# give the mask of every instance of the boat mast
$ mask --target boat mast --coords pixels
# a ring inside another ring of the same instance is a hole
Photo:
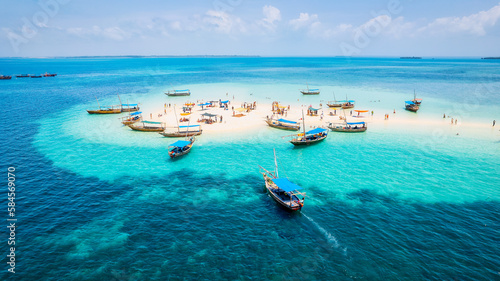
[[[123,111],[123,108],[121,100],[119,94],[117,94],[120,104],[120,110]]]
[[[278,178],[278,168],[276,154],[274,147],[273,149],[274,154],[275,168],[275,177]]]
[[[333,90],[334,101],[335,105],[337,103],[336,98]]]
[[[180,129],[177,117],[176,116],[175,104],[174,106],[174,115],[176,119],[176,121],[178,128],[178,132],[180,132]]]
[[[100,105],[96,96],[95,95],[96,101],[97,101],[99,110],[101,110],[101,109]]]
[[[305,126],[305,121],[304,114],[303,110],[302,110],[303,128],[304,138],[306,137],[305,133],[306,135]]]

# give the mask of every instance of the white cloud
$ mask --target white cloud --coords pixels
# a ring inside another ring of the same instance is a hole
[[[291,20],[290,19],[289,23],[295,31],[296,30],[315,24],[319,23],[318,16],[319,15],[315,14],[310,15],[307,13],[300,13],[299,18]]]
[[[449,32],[456,33],[464,32],[479,36],[482,36],[486,34],[485,28],[494,26],[500,17],[500,4],[486,11],[482,11],[468,16],[460,17],[449,17],[439,18],[435,20],[431,23],[424,27],[419,29],[420,32],[441,33],[445,33]]]
[[[263,7],[263,12],[264,18],[263,18],[257,22],[258,25],[263,27],[269,30],[274,31],[276,28],[276,23],[280,21],[281,21],[281,13],[279,9],[273,6],[267,5]]]
[[[204,25],[204,29],[212,30],[223,33],[229,33],[236,30],[236,31],[243,32],[246,30],[240,18],[232,16],[222,11],[209,10],[203,20]]]

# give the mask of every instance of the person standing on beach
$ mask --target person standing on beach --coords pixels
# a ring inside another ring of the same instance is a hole
[[[443,118],[446,118],[446,116],[447,115],[443,114]]]
[[[395,114],[396,113],[395,108],[393,112]]]
[[[451,124],[453,125],[454,119],[453,117],[451,120]]]
[[[497,121],[493,120],[493,128],[495,126],[496,122]]]
[[[455,126],[457,123],[458,119],[455,119]]]

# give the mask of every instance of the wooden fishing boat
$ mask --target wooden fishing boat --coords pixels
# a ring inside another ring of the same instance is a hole
[[[99,107],[99,109],[95,110],[88,110],[86,111],[90,114],[118,114],[122,112],[120,107],[111,106],[109,107]]]
[[[30,78],[42,78],[42,76],[40,75],[31,75]]]
[[[8,76],[0,75],[0,80],[9,80],[13,77],[12,76]]]
[[[185,141],[180,140],[168,146],[170,148],[168,153],[171,158],[176,158],[184,155],[190,152],[192,147],[195,140],[192,136],[189,140],[183,140]]]
[[[179,129],[175,132],[168,132],[164,131],[159,133],[165,137],[186,137],[197,136],[202,134],[202,130],[200,125],[190,125],[186,126],[178,126],[177,129]],[[190,130],[190,128],[197,128],[197,130]],[[181,130],[181,129],[185,129],[186,130]]]
[[[337,101],[336,100],[335,95],[333,92],[334,101],[331,101],[327,102],[327,106],[331,108],[338,108],[342,107],[342,103]]]
[[[292,211],[300,211],[304,205],[306,194],[298,191],[303,188],[293,183],[286,178],[278,178],[278,168],[275,151],[274,150],[275,162],[275,169],[274,173],[267,170],[259,165],[261,171],[260,171],[265,181],[266,188],[269,193],[274,200],[281,206],[287,210]]]
[[[297,122],[284,119],[278,119],[276,120],[271,118],[267,118],[269,119],[265,120],[267,124],[271,127],[272,127],[285,130],[291,130],[296,131],[300,129],[300,124]]]
[[[168,96],[190,96],[191,93],[189,89],[185,89],[187,90],[175,90],[169,91],[165,93]]]
[[[307,89],[300,90],[300,92],[304,95],[318,95],[320,94],[320,90],[318,89],[309,89],[307,86]]]
[[[142,121],[127,125],[129,127],[133,130],[137,131],[148,132],[161,132],[165,130],[165,124],[164,122],[160,122],[146,121],[142,120]]]
[[[122,119],[121,123],[125,125],[129,125],[137,122],[142,121],[142,112],[134,112],[129,115],[121,118]]]
[[[366,122],[344,122],[346,123],[338,124],[330,123],[328,126],[332,131],[339,132],[355,133],[360,132],[364,132],[367,130],[367,126]]]
[[[16,78],[28,78],[32,75],[28,74],[19,74],[21,75],[16,75]]]
[[[355,101],[353,100],[348,100],[344,101],[341,102],[343,102],[341,106],[343,110],[344,109],[349,109],[354,108],[355,104],[354,106]]]
[[[42,75],[45,77],[54,77],[58,75],[56,74],[51,74],[47,72],[46,73]]]
[[[327,130],[323,128],[316,128],[312,130],[306,132],[305,129],[305,121],[304,114],[302,111],[303,119],[303,128],[304,132],[294,136],[296,137],[289,141],[291,143],[296,146],[304,145],[308,145],[320,142],[327,138],[328,134],[328,130]]]
[[[412,101],[406,101],[405,108],[408,111],[415,112],[415,113],[419,110],[419,106]]]

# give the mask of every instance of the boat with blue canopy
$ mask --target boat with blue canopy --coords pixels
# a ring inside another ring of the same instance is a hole
[[[127,125],[135,123],[142,120],[142,112],[138,111],[136,111],[127,116],[123,117],[122,118],[122,124]]]
[[[174,143],[169,145],[169,151],[168,153],[171,158],[176,158],[186,154],[189,153],[195,140],[193,136],[188,140],[181,140],[177,141]]]
[[[328,134],[328,130],[320,127],[314,129],[306,132],[305,129],[306,128],[305,123],[304,113],[302,110],[303,129],[303,133],[295,135],[294,134],[295,137],[289,142],[296,146],[303,145],[308,145],[316,143],[322,141],[327,138]]]
[[[189,125],[187,126],[179,126],[177,127],[177,131],[173,132],[167,132],[166,130],[163,132],[159,133],[165,137],[185,137],[201,135],[202,134],[202,130],[201,125]]]
[[[300,92],[304,95],[316,95],[320,94],[320,89],[309,89],[307,84],[307,89],[300,90]]]
[[[163,122],[146,121],[142,120],[143,121],[133,123],[128,125],[131,129],[136,131],[151,132],[160,132],[165,130],[165,123]]]
[[[367,129],[367,123],[365,122],[343,122],[345,123],[337,124],[333,123],[329,123],[328,127],[333,131],[338,132],[345,132],[350,133],[365,132]]]
[[[272,127],[285,130],[291,130],[296,131],[300,129],[300,125],[299,122],[287,120],[285,119],[276,119],[268,118],[264,121],[271,127]]]
[[[419,106],[412,101],[406,101],[405,104],[405,109],[409,111],[414,112],[416,113],[419,109]]]
[[[303,188],[292,182],[287,178],[280,178],[278,174],[278,168],[276,154],[275,149],[274,151],[275,169],[274,173],[267,170],[259,165],[261,170],[260,172],[263,176],[267,190],[273,199],[283,207],[290,211],[297,211],[302,209],[306,195],[305,193],[299,191]]]
[[[190,96],[191,93],[189,89],[184,89],[186,90],[175,90],[169,91],[165,93],[168,96]]]

